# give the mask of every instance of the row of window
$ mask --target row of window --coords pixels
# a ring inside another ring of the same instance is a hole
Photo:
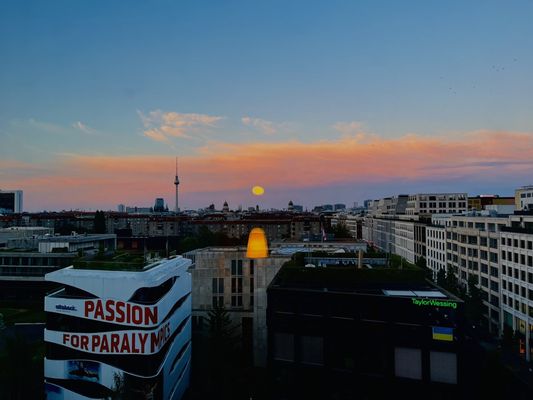
[[[529,240],[519,239],[514,239],[502,237],[501,240],[501,244],[504,245],[511,246],[517,248],[532,250],[533,250],[533,241]]]
[[[502,274],[511,277],[522,280],[523,282],[532,283],[533,285],[533,273],[531,272],[527,272],[527,282],[526,279],[526,271],[515,268],[509,267],[511,266],[502,265]]]
[[[508,282],[504,280],[503,279],[502,284],[503,289],[507,290],[510,292],[533,301],[533,290],[531,289],[527,289],[527,288],[516,283],[514,285],[512,282]]]
[[[273,355],[275,360],[287,362],[299,362],[303,364],[319,366],[324,366],[324,339],[319,336],[300,336],[299,340],[295,341],[295,335],[287,333],[274,333],[274,350]],[[357,354],[347,356],[347,353],[332,354],[332,358],[335,362],[336,366],[345,369],[357,369],[363,373],[385,373],[383,347],[368,347]],[[399,378],[423,380],[422,349],[416,348],[394,347],[394,375]],[[455,353],[435,351],[429,351],[430,381],[452,384],[457,384],[457,357]]]
[[[526,266],[526,259],[527,261],[527,266],[533,267],[533,255],[528,255],[516,253],[502,251],[502,260],[505,260]]]
[[[515,310],[520,312],[531,317],[533,317],[533,307],[532,307],[525,303],[507,296],[505,294],[502,296],[502,300],[503,304],[515,309]]]

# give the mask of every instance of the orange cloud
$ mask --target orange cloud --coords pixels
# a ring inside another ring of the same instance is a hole
[[[456,179],[460,185],[466,179],[491,179],[497,183],[510,177],[527,176],[533,165],[533,133],[477,131],[464,134],[430,137],[411,134],[399,138],[389,139],[360,134],[335,140],[323,140],[310,143],[295,141],[268,143],[261,142],[238,144],[211,142],[196,153],[180,158],[180,176],[184,198],[193,205],[195,196],[205,193],[247,193],[253,185],[289,190],[326,187],[341,184],[383,183],[408,180],[413,182],[430,179],[434,181]],[[171,200],[173,188],[174,157],[165,156],[100,156],[70,155],[62,158],[40,174],[18,174],[16,165],[6,167],[12,171],[2,178],[13,177],[2,186],[24,189],[31,197],[74,208],[82,204],[108,204],[144,202],[149,205],[156,196],[164,195]],[[27,198],[29,203],[38,201]]]

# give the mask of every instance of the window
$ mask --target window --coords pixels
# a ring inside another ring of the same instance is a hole
[[[231,289],[232,293],[242,293],[242,286],[243,278],[231,278]]]
[[[490,283],[490,287],[492,291],[497,291],[499,290],[499,286],[498,282],[492,281]]]
[[[278,360],[287,361],[294,361],[294,335],[286,333],[274,333],[274,359]]]
[[[231,306],[236,308],[238,307],[242,307],[243,304],[242,299],[242,295],[232,295],[231,302]]]
[[[315,336],[302,336],[300,342],[301,348],[301,362],[307,364],[319,365],[323,365],[323,338]]]
[[[213,278],[212,281],[212,293],[215,294],[223,294],[224,292],[224,278]]]
[[[224,307],[224,296],[213,296],[212,299],[212,306],[213,308],[220,307]]]
[[[444,352],[430,351],[430,377],[431,381],[452,384],[457,384],[457,355],[453,353]]]
[[[397,347],[395,350],[395,376],[405,378],[420,380],[422,379],[422,358],[420,349],[413,348],[409,348]]]
[[[253,259],[249,261],[249,273],[252,277],[254,274],[254,261]]]
[[[234,275],[238,276],[242,276],[242,268],[243,264],[242,260],[232,260],[231,263],[231,274]]]

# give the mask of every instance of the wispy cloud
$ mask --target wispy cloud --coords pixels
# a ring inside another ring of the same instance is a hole
[[[265,134],[274,134],[279,130],[280,125],[274,123],[274,122],[258,118],[248,117],[250,116],[245,116],[241,118],[241,122],[246,126],[252,127],[260,131]]]
[[[356,121],[353,121],[349,122],[337,122],[337,123],[333,125],[333,128],[344,135],[347,136],[355,135],[363,133],[363,126],[361,122]]]
[[[147,137],[155,141],[166,142],[171,138],[191,138],[193,134],[198,134],[202,128],[212,128],[216,126],[216,123],[224,118],[220,116],[213,116],[204,114],[188,113],[164,112],[160,110],[155,110],[145,114],[140,111],[138,113],[145,129],[143,134]]]
[[[76,122],[72,124],[72,127],[84,133],[91,135],[96,135],[99,133],[96,129],[92,128],[85,124],[80,121],[76,121]]]

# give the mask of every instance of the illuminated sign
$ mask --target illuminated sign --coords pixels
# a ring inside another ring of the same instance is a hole
[[[456,309],[458,304],[458,303],[453,301],[447,300],[430,299],[416,298],[411,298],[412,302],[412,304],[419,306],[439,307],[450,308]]]
[[[157,324],[158,318],[158,311],[157,307],[142,306],[122,301],[117,301],[110,299],[105,301],[99,300],[86,300],[84,306],[84,317],[86,318],[110,322],[131,324],[138,325],[153,325]]]

